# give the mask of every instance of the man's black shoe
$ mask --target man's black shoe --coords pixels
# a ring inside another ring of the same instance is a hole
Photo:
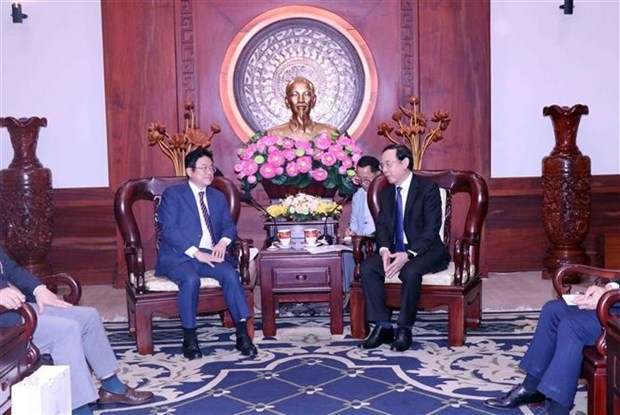
[[[201,358],[202,354],[200,349],[196,338],[191,338],[187,339],[183,339],[182,350],[184,357],[190,360]]]
[[[412,342],[412,330],[408,328],[398,327],[396,331],[395,339],[391,344],[391,350],[399,351],[404,351],[408,350],[411,346]]]
[[[237,334],[236,344],[235,348],[240,351],[243,355],[248,356],[252,356],[257,354],[257,349],[253,343],[249,335],[244,333],[244,334]]]
[[[507,409],[519,407],[519,406],[528,404],[541,403],[545,401],[545,395],[537,391],[535,392],[527,392],[522,385],[517,385],[510,390],[507,394],[499,398],[494,398],[484,401],[484,405],[492,408]]]
[[[369,349],[377,348],[382,344],[391,343],[394,339],[394,330],[392,327],[384,328],[377,324],[373,329],[371,333],[365,341],[359,345],[360,348]]]

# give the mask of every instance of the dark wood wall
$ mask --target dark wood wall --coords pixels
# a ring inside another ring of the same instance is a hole
[[[353,25],[368,43],[377,67],[378,85],[377,107],[366,129],[357,138],[367,153],[378,154],[387,141],[375,133],[379,121],[389,120],[394,110],[412,94],[420,96],[422,112],[429,114],[438,109],[449,109],[453,120],[444,141],[432,146],[426,155],[424,169],[452,168],[478,171],[489,181],[491,200],[484,242],[483,262],[489,271],[541,270],[541,260],[547,244],[541,225],[539,178],[490,178],[490,3],[485,0],[422,0],[418,1],[336,0],[298,2],[226,0],[192,1],[155,0],[117,3],[111,0],[102,0],[102,7],[110,188],[55,190],[56,229],[51,258],[54,269],[72,272],[84,283],[109,283],[123,280],[122,254],[116,233],[112,209],[114,189],[127,178],[173,174],[172,164],[159,150],[147,146],[146,129],[149,122],[162,121],[172,131],[179,131],[183,100],[196,98],[199,125],[206,127],[216,121],[223,127],[212,144],[218,166],[229,176],[236,159],[234,152],[241,144],[224,115],[218,84],[222,60],[230,41],[242,26],[261,13],[285,5],[300,4],[320,7],[337,14]],[[620,231],[618,200],[620,192],[620,176],[598,176],[593,178],[592,225],[585,245],[594,260],[600,259],[599,237],[607,230]],[[240,233],[259,242],[263,236],[260,216],[252,208],[244,206],[239,225]],[[258,189],[255,197],[263,202],[267,199]],[[345,225],[346,214],[340,222]]]

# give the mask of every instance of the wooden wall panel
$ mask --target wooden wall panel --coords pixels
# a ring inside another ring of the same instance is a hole
[[[149,122],[162,121],[172,133],[178,131],[184,99],[193,94],[197,99],[199,125],[206,129],[213,122],[220,123],[224,131],[215,136],[213,147],[217,163],[229,174],[236,160],[233,153],[242,142],[234,135],[224,116],[218,84],[222,58],[231,39],[244,24],[262,12],[275,7],[294,4],[289,1],[245,0],[147,0],[123,3],[123,8],[114,0],[102,0],[102,8],[110,180],[110,189],[54,190],[57,229],[51,255],[53,269],[75,273],[84,283],[110,284],[118,274],[123,281],[123,255],[117,240],[112,208],[113,192],[126,178],[173,174],[172,164],[160,151],[146,145],[146,129]],[[429,115],[436,109],[448,109],[453,116],[444,141],[431,146],[425,159],[425,168],[456,168],[479,171],[489,182],[491,201],[484,241],[483,263],[488,271],[514,271],[539,269],[546,242],[540,220],[540,178],[490,179],[490,2],[462,0],[381,1],[377,0],[317,0],[293,3],[322,7],[338,14],[355,26],[368,43],[376,62],[379,80],[377,108],[367,128],[357,138],[367,153],[378,154],[388,141],[376,135],[377,123],[390,119],[395,109],[412,93],[421,96],[422,111]],[[601,249],[597,241],[606,230],[620,230],[618,206],[620,176],[598,176],[593,178],[592,225],[586,243],[593,258],[600,258]],[[240,234],[262,244],[263,234],[261,217],[253,208],[244,206],[239,226]],[[146,208],[142,220],[151,220]],[[346,214],[340,225],[346,227]],[[148,241],[153,235],[142,235]]]

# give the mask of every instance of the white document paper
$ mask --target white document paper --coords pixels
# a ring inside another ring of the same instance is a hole
[[[348,251],[352,251],[352,248],[348,246],[340,244],[333,245],[323,245],[315,247],[310,247],[306,246],[304,249],[312,254],[328,253],[331,252]]]
[[[562,297],[568,306],[575,306],[578,305],[573,302],[573,301],[575,297],[582,296],[582,294],[563,294]]]

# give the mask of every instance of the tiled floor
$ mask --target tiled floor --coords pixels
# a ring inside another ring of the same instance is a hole
[[[542,280],[540,271],[529,271],[531,272],[507,273],[491,273],[488,278],[483,280],[483,291],[482,302],[483,310],[539,309],[544,303],[553,297],[553,288],[550,280]],[[92,285],[83,287],[82,305],[96,306],[105,321],[126,319],[125,289],[116,289],[106,285]],[[259,297],[259,287],[255,292]],[[581,285],[588,285],[587,281]]]

